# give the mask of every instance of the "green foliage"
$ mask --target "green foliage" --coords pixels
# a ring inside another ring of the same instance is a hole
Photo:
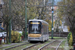
[[[25,34],[23,30],[22,35],[24,35]],[[27,34],[25,35],[28,35],[28,31]]]
[[[19,34],[20,38],[22,35],[23,34]]]
[[[73,41],[72,33],[70,32],[67,37],[67,39],[69,46],[71,46]]]
[[[31,19],[35,18],[37,14],[36,15],[37,12],[35,7],[29,7],[28,11],[28,15],[29,14],[27,18],[28,20]]]
[[[49,31],[51,31],[51,27],[52,23],[51,20],[46,20],[49,24]]]
[[[70,27],[68,25],[68,31],[70,31]]]
[[[22,39],[21,38],[22,34],[19,33],[19,43]]]
[[[50,32],[52,28],[52,24],[51,20],[48,20],[47,18],[46,22],[48,22],[49,26],[49,30]],[[53,25],[54,27],[55,22],[54,20]]]
[[[22,36],[24,33],[25,32],[22,32]]]
[[[75,0],[67,0],[66,1],[64,0],[58,3],[59,7],[58,7],[58,14],[57,15],[62,18],[64,17],[65,19],[63,19],[63,22],[65,20],[65,24],[67,24],[70,28],[69,30],[72,32],[74,32],[75,29],[75,26],[74,25],[75,25],[75,10],[74,10],[75,9],[74,3],[75,4]],[[68,5],[66,6],[66,5]],[[65,19],[66,19],[66,20]]]
[[[62,25],[62,21],[60,19],[60,27]]]
[[[15,43],[20,41],[20,38],[21,34],[20,34],[16,31],[11,31],[11,42],[14,42]]]
[[[68,42],[69,41],[71,32],[70,32],[67,37]]]

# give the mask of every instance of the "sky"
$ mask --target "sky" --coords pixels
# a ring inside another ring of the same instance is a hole
[[[55,0],[55,4],[56,6],[58,1],[59,2],[62,0]]]
[[[3,0],[0,0],[0,4],[4,4]]]
[[[57,5],[57,2],[63,1],[61,0],[54,0],[54,5]],[[49,2],[47,3],[52,3],[52,0],[48,0]]]

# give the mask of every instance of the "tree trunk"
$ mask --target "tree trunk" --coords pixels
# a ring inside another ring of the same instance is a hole
[[[70,29],[71,33],[72,31],[73,41],[73,45],[75,42],[75,32],[73,27],[71,28]]]
[[[8,34],[8,26],[10,25],[6,24],[6,28],[7,34],[6,39],[7,43],[6,41],[7,45],[9,43]]]
[[[23,41],[25,38],[25,28],[23,28]]]

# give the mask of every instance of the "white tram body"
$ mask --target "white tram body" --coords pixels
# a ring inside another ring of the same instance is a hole
[[[28,30],[28,39],[29,43],[31,41],[43,41],[43,42],[49,39],[48,27],[48,23],[46,21],[38,19],[31,19],[33,20],[29,20],[29,22],[28,27],[29,25]]]

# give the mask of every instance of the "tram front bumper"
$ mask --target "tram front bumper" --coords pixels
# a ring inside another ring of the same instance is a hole
[[[35,37],[37,38],[32,37],[28,37],[28,40],[31,41],[42,41],[42,37]]]

